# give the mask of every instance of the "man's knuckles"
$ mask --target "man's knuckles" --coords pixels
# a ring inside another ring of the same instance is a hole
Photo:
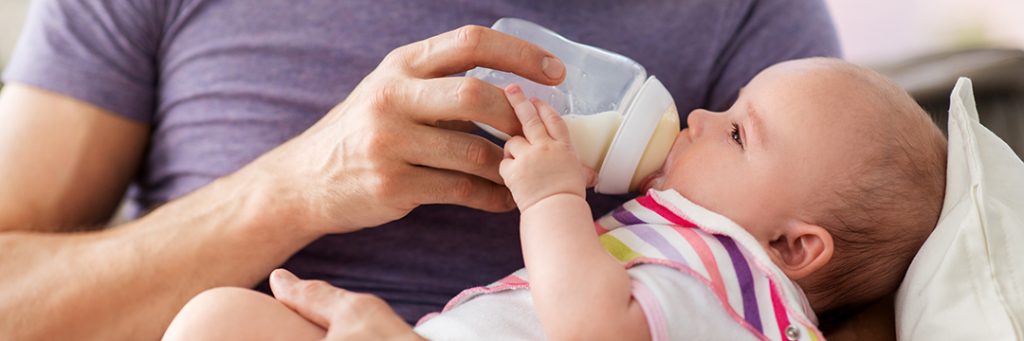
[[[477,110],[482,107],[486,107],[492,103],[493,97],[489,91],[494,87],[480,79],[469,77],[462,77],[458,85],[455,90],[455,97],[457,105],[461,110]]]

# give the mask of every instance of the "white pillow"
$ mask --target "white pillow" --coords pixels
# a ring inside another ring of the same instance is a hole
[[[897,336],[901,340],[1024,340],[1024,222],[1024,164],[1003,141],[979,123],[971,82],[968,78],[960,78],[953,90],[948,124],[949,142],[946,195],[938,225],[915,257],[897,294],[896,305]]]

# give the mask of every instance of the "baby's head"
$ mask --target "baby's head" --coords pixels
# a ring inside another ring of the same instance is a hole
[[[937,222],[944,195],[946,142],[940,131],[907,93],[875,72],[838,60],[817,58],[786,62],[770,67],[759,74],[742,90],[735,104],[725,112],[694,111],[689,114],[688,126],[677,139],[656,188],[673,188],[696,203],[726,216],[748,230],[766,249],[774,262],[805,289],[814,311],[822,312],[859,305],[896,290],[909,263]]]

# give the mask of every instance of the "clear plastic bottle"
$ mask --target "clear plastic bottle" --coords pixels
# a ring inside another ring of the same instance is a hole
[[[541,99],[549,103],[563,116],[569,128],[572,141],[583,163],[598,171],[598,180],[594,191],[607,194],[619,194],[637,190],[643,179],[660,169],[680,129],[679,117],[672,97],[664,85],[653,76],[648,77],[644,68],[636,62],[624,56],[605,50],[571,41],[543,27],[528,21],[512,18],[502,18],[493,25],[493,29],[527,40],[556,55],[566,66],[566,80],[557,86],[545,86],[510,73],[484,68],[477,68],[467,72],[467,76],[479,78],[501,87],[514,83],[519,84],[527,96]],[[489,126],[477,124],[497,138],[508,139],[508,135]]]

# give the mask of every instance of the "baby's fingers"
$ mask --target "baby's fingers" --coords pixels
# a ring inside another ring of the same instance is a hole
[[[569,132],[566,124],[558,112],[548,104],[538,99],[534,99],[530,101],[534,103],[545,126],[547,131],[552,138],[559,141],[569,142]]]
[[[519,136],[515,136],[505,142],[504,150],[506,155],[512,158],[516,158],[522,154],[530,145],[523,137]]]
[[[597,180],[597,175],[596,171],[589,167],[583,165],[581,166],[586,183],[586,188],[595,187]]]
[[[537,109],[533,103],[526,98],[520,86],[513,84],[505,88],[505,92],[522,126],[525,137],[532,142],[550,139],[548,132],[545,127],[545,123],[538,114]]]

